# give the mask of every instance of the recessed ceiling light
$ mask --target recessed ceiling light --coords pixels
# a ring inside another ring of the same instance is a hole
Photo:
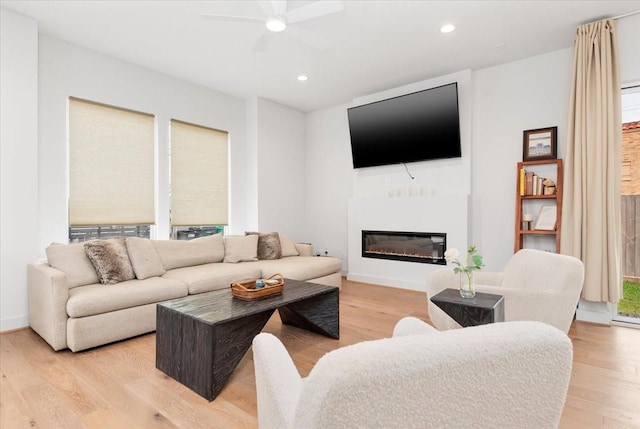
[[[279,16],[275,17],[271,17],[266,20],[266,26],[268,30],[275,32],[281,32],[285,30],[286,28],[286,22],[284,18]]]
[[[440,32],[443,33],[449,33],[454,31],[455,30],[455,26],[451,24],[445,24],[440,28]]]
[[[308,80],[308,76],[307,76],[303,74],[297,77],[297,80],[302,81],[306,81]]]

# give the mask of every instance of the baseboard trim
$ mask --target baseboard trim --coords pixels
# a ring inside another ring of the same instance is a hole
[[[401,289],[405,289],[423,292],[427,293],[426,292],[426,285],[421,283],[378,277],[371,276],[354,273],[347,273],[347,280],[354,281]]]
[[[0,319],[0,332],[2,333],[20,329],[28,327],[29,325],[27,316],[20,317]]]
[[[578,308],[576,312],[576,320],[603,325],[611,325],[611,318],[612,320],[611,312],[606,303],[602,302],[592,302],[581,299],[578,304]]]

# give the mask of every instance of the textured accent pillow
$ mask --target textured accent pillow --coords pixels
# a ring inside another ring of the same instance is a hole
[[[280,259],[282,256],[281,244],[278,232],[267,233],[249,232],[245,232],[246,235],[258,235],[257,256],[259,260],[267,260]]]
[[[130,261],[137,279],[144,279],[152,277],[159,277],[166,273],[158,254],[150,239],[138,237],[126,237],[126,245]]]
[[[285,235],[281,234],[279,236],[281,244],[281,257],[295,256],[300,255],[293,241]]]
[[[257,255],[258,235],[247,235],[245,236],[224,236],[225,250],[225,254],[223,262],[228,263],[232,263],[252,261],[258,261]]]
[[[46,248],[47,261],[50,266],[67,274],[67,283],[70,288],[85,285],[98,283],[98,277],[95,269],[88,257],[85,251],[83,243],[65,244],[57,243],[53,243]]]
[[[134,279],[135,275],[128,255],[125,238],[115,238],[104,240],[94,240],[84,243],[84,249],[89,259],[92,263],[98,275],[99,282],[106,285],[115,284],[124,281]]]

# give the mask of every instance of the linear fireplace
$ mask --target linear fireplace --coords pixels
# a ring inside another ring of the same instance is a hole
[[[378,231],[362,230],[362,257],[434,264],[445,265],[444,253],[446,249],[446,233],[440,233],[405,232],[387,231]]]

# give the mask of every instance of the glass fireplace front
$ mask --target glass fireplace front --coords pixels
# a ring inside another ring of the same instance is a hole
[[[378,231],[362,230],[362,257],[434,264],[445,265],[444,253],[446,249],[446,233],[440,233],[406,232],[388,231]]]

